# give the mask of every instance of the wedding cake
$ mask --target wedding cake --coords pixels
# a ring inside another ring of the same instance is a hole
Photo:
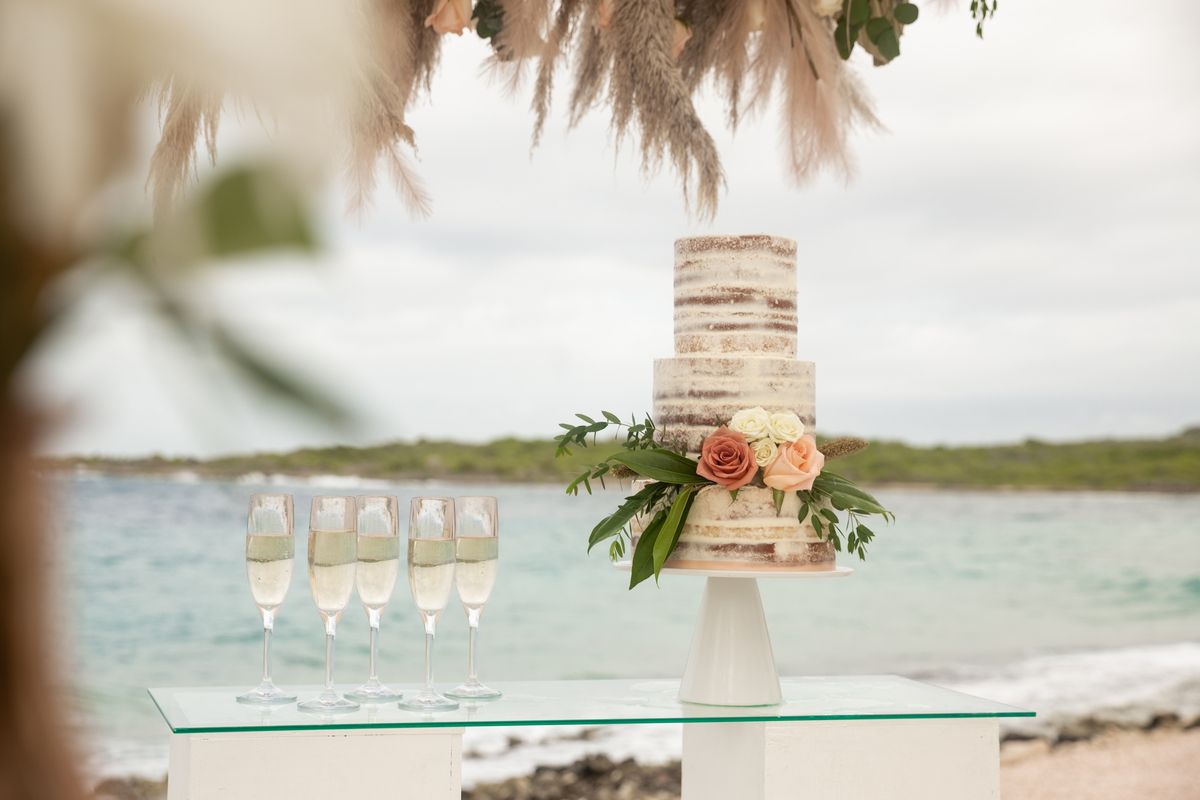
[[[705,439],[745,408],[794,413],[809,434],[815,427],[815,363],[797,360],[797,307],[796,242],[765,235],[689,237],[675,241],[674,290],[674,357],[654,361],[653,413],[663,444],[697,458]],[[751,484],[732,492],[712,484],[697,491],[667,567],[703,569],[829,570],[835,567],[835,548],[813,528],[811,513],[800,523],[801,500],[794,491],[785,493],[782,500],[767,486]]]

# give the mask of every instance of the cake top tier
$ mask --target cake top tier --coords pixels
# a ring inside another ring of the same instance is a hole
[[[796,353],[797,325],[796,243],[789,239],[764,235],[688,237],[676,240],[674,279],[674,334],[676,355],[794,357]]]

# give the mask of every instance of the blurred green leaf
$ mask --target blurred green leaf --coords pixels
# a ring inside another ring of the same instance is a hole
[[[893,15],[897,22],[907,25],[915,23],[919,16],[919,7],[912,3],[900,3],[894,8]]]

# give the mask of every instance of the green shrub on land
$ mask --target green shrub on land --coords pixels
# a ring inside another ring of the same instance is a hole
[[[955,489],[1051,489],[1130,490],[1200,492],[1200,428],[1192,428],[1176,436],[1151,440],[1110,440],[1067,443],[1048,443],[1032,440],[1019,444],[988,446],[919,447],[896,442],[874,442],[864,451],[837,464],[838,471],[860,485],[906,484]],[[599,441],[596,449],[555,459],[555,443],[549,440],[502,438],[481,445],[432,439],[364,447],[305,448],[291,452],[230,456],[207,460],[153,457],[142,459],[79,458],[47,459],[44,463],[51,469],[82,467],[113,473],[141,474],[191,470],[203,476],[226,477],[254,472],[294,474],[337,474],[390,479],[433,479],[549,483],[567,482],[589,464],[621,450],[618,442]]]

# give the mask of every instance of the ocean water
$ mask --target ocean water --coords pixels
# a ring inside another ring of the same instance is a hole
[[[79,475],[55,481],[57,579],[66,590],[58,610],[74,701],[95,774],[163,774],[166,758],[165,729],[144,691],[149,686],[218,684],[251,687],[258,679],[262,634],[243,570],[245,509],[249,494],[266,489],[296,493],[298,558],[293,583],[278,620],[273,645],[273,673],[280,685],[320,683],[323,675],[323,632],[310,596],[303,560],[309,498],[315,493],[395,493],[403,510],[416,494],[489,493],[499,497],[501,531],[499,580],[481,626],[480,663],[484,680],[607,677],[677,677],[682,671],[704,581],[679,575],[627,592],[627,575],[611,568],[604,553],[585,554],[591,526],[621,500],[615,490],[573,499],[554,486],[399,484],[333,477],[302,480],[258,475],[231,482],[200,481],[188,475],[147,479]],[[1103,493],[1003,493],[888,490],[877,493],[899,518],[893,527],[880,527],[869,558],[849,579],[824,582],[763,581],[762,592],[780,671],[785,674],[900,673],[1037,709],[1041,716],[1009,731],[1020,735],[1055,736],[1093,720],[1141,725],[1162,714],[1200,718],[1200,497]],[[678,730],[650,727],[604,730],[583,739],[570,730],[525,730],[516,744],[502,731],[468,733],[465,781],[499,777],[597,750],[654,761],[678,755]],[[415,683],[421,676],[422,631],[401,573],[393,603],[384,615],[380,673],[386,682]],[[340,684],[366,677],[366,616],[352,606],[339,628],[335,674]],[[464,675],[466,623],[459,608],[444,614],[434,653],[438,682],[452,686]]]

